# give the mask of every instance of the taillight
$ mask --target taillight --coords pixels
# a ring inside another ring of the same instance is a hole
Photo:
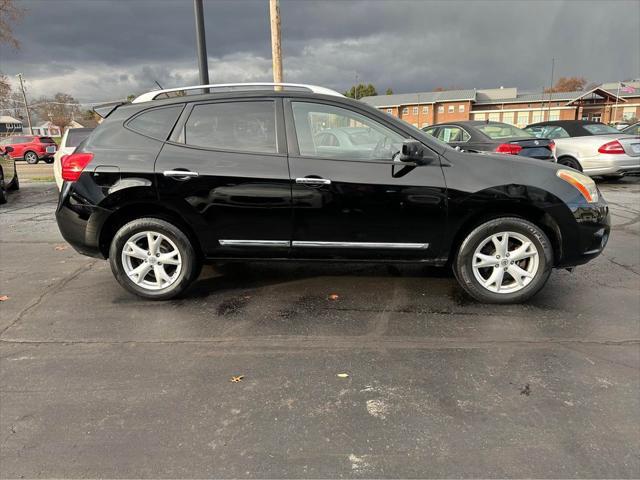
[[[517,144],[503,143],[505,144],[500,144],[494,151],[497,153],[509,154],[514,155],[518,155],[520,151],[521,151],[523,147]]]
[[[625,152],[623,147],[618,140],[613,140],[613,141],[603,144],[598,150],[599,153],[606,154],[624,154]]]
[[[66,181],[77,181],[86,165],[93,159],[93,153],[84,152],[82,153],[74,153],[69,155],[63,156],[61,160],[62,170],[62,178]]]
[[[549,149],[553,152],[554,151],[556,146],[554,141],[550,140],[549,139],[549,143],[548,145]]]

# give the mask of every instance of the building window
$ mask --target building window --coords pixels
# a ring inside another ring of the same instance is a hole
[[[422,108],[422,112],[423,114],[427,114],[428,112],[428,106],[423,106]]]
[[[540,122],[544,120],[544,113],[540,111],[536,111],[532,112],[532,123],[536,123]]]
[[[518,112],[517,115],[517,126],[521,128],[526,127],[529,123],[529,112]]]
[[[416,106],[415,105],[412,109],[413,114],[416,115],[418,114],[418,107]]]
[[[462,113],[463,112],[465,112],[465,106],[466,105],[462,104],[458,106],[458,111]]]
[[[488,120],[491,121],[499,122],[500,120],[500,113],[498,112],[493,112],[488,114]]]
[[[503,112],[502,117],[502,122],[512,125],[514,125],[514,112]]]
[[[454,113],[455,109],[455,106],[453,105],[449,105],[448,108],[448,113]]]
[[[624,120],[628,120],[632,119],[636,117],[636,107],[625,107],[623,108],[622,119]]]
[[[408,107],[404,107],[402,110],[402,114],[404,115],[408,115],[409,111]]]
[[[560,119],[560,111],[558,110],[551,110],[550,114],[549,115],[549,120],[552,121],[556,121]]]
[[[444,113],[444,107],[443,105],[439,105],[438,108],[438,113]]]
[[[386,113],[391,115],[393,111],[391,108],[387,108]]]
[[[473,120],[481,121],[486,119],[486,117],[485,113],[475,113],[473,118],[475,119]]]

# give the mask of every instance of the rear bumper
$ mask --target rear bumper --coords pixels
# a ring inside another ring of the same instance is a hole
[[[105,259],[105,257],[100,250],[99,245],[99,235],[104,222],[111,212],[101,208],[84,203],[70,192],[71,184],[64,184],[60,194],[59,201],[56,211],[56,218],[59,229],[64,239],[77,251],[82,254],[93,257]]]
[[[583,172],[591,176],[606,175],[622,175],[630,173],[640,173],[640,156],[634,157],[624,154],[601,154],[594,157],[579,159],[583,168]]]

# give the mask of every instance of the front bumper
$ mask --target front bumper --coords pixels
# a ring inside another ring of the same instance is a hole
[[[600,154],[596,156],[579,159],[584,173],[591,176],[606,175],[623,175],[631,173],[640,173],[640,156],[635,157],[625,154]]]
[[[606,202],[601,195],[598,203],[569,206],[575,221],[573,228],[565,230],[563,234],[563,248],[562,257],[557,267],[569,267],[584,264],[600,255],[606,246],[610,236],[611,224],[609,208]]]

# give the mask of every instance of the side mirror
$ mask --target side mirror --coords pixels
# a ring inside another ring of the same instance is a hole
[[[4,153],[8,154],[14,151],[14,148],[11,146],[5,146],[4,149]],[[1,146],[0,148],[2,148]]]
[[[431,152],[420,142],[412,139],[408,139],[403,142],[400,161],[405,162],[413,162],[419,165],[427,165],[432,159]]]

